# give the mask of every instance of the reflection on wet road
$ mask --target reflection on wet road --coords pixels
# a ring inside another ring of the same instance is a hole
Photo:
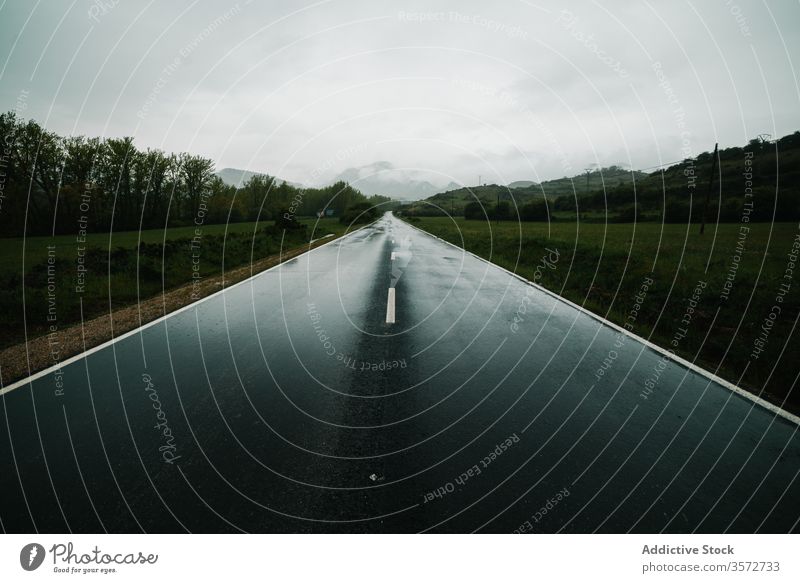
[[[800,441],[795,423],[690,370],[569,305],[495,267],[386,215],[378,222],[259,275],[2,395],[0,518],[5,531],[76,532],[275,531],[602,532],[739,532],[796,530],[800,511]],[[63,382],[63,395],[56,394],[57,375]],[[557,269],[557,255],[542,260]]]

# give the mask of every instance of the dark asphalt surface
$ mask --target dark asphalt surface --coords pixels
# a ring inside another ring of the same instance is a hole
[[[63,367],[64,395],[56,395],[56,374],[47,374],[0,397],[0,519],[4,532],[43,532],[362,532],[558,532],[784,532],[797,530],[800,513],[800,437],[794,423],[676,363],[663,363],[661,355],[630,337],[620,344],[615,330],[497,268],[387,216],[375,224],[286,263]],[[388,287],[396,277],[396,324],[386,324]],[[615,357],[599,382],[594,375],[613,349]],[[645,400],[642,387],[658,368],[658,380]]]

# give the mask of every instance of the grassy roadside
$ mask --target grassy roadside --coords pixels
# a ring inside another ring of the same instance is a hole
[[[795,355],[800,353],[800,340],[794,330],[800,313],[800,287],[797,250],[800,245],[800,225],[793,223],[751,223],[744,232],[739,224],[711,225],[701,237],[697,225],[645,223],[606,224],[566,222],[509,222],[491,223],[441,217],[414,218],[412,224],[538,283],[564,297],[632,331],[730,381],[792,411],[800,412],[800,395],[793,389],[799,370]],[[556,269],[536,269],[548,249],[558,251]],[[653,281],[642,294],[647,279]]]
[[[32,267],[47,259],[47,245],[54,245],[65,252],[75,249],[78,245],[75,235],[59,235],[52,237],[45,236],[21,238],[0,238],[0,277],[4,277],[13,272],[19,273],[22,269],[23,249],[26,273],[30,273]],[[137,246],[140,240],[146,244],[160,244],[164,241],[189,240],[195,235],[195,226],[158,229],[136,231],[124,231],[113,233],[91,233],[86,236],[85,246],[105,250],[121,247],[131,249]],[[234,237],[243,235],[252,237],[257,229],[270,226],[272,221],[259,223],[251,222],[211,225],[203,225],[202,230],[203,237],[229,236]],[[337,235],[343,234],[347,227],[334,218],[315,219],[311,218],[304,218],[299,221],[308,227],[309,240],[331,233]]]
[[[0,308],[5,324],[0,330],[0,350],[53,331],[51,325],[59,330],[188,285],[194,285],[196,295],[203,292],[203,283],[239,267],[254,265],[260,260],[284,254],[291,250],[307,248],[310,241],[329,235],[342,235],[348,227],[332,219],[302,219],[305,228],[284,232],[269,224],[246,223],[202,226],[199,238],[193,227],[87,235],[83,241],[73,235],[0,239]]]
[[[302,220],[307,228],[285,233],[251,223],[230,225],[226,232],[224,224],[204,227],[199,246],[191,247],[194,229],[175,229],[113,234],[109,263],[109,234],[90,235],[85,243],[77,244],[73,236],[28,238],[25,242],[25,281],[28,334],[25,342],[25,327],[5,327],[3,334],[10,339],[0,352],[0,378],[5,386],[127,332],[327,242],[352,230],[334,219]],[[22,272],[22,240],[6,239],[0,255],[0,278]],[[15,288],[5,288],[1,294],[7,321],[16,322],[22,318],[22,285]],[[80,244],[85,246],[84,256],[96,262],[86,274],[84,289],[79,293],[75,291],[77,256]],[[159,269],[146,270],[148,245],[161,249]],[[193,276],[194,254],[199,255],[198,276]],[[42,271],[53,284],[37,282]],[[55,249],[53,266],[47,261],[52,255],[48,248]],[[9,306],[20,312],[8,312]],[[64,261],[65,255],[73,261]]]

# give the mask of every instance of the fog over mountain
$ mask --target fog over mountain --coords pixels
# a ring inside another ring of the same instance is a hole
[[[314,186],[325,186],[340,181],[348,182],[364,194],[369,196],[375,194],[387,196],[400,200],[420,200],[437,193],[451,190],[462,186],[454,182],[443,182],[439,180],[435,183],[425,179],[428,173],[410,169],[397,168],[389,161],[378,161],[364,166],[349,168],[326,180],[318,181],[314,184],[293,182],[276,176],[278,183],[285,182],[295,187]],[[216,173],[225,183],[240,188],[253,176],[258,174],[274,176],[270,171],[255,171],[232,168],[223,168]],[[431,180],[436,180],[435,175]]]
[[[251,178],[256,175],[272,175],[267,172],[258,172],[234,168],[224,168],[216,172],[216,173],[226,184],[240,188]],[[285,180],[279,177],[275,177],[279,184],[284,182],[296,187],[301,187],[305,185]]]
[[[387,161],[378,161],[364,166],[348,168],[335,177],[334,181],[342,180],[349,183],[366,195],[379,194],[401,200],[418,200],[426,198],[436,193],[454,189],[462,186],[452,181],[444,183],[439,176],[417,169],[399,168]]]

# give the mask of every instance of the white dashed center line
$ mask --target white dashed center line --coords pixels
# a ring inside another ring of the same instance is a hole
[[[395,288],[389,288],[388,291],[387,305],[386,316],[386,324],[395,324]]]

